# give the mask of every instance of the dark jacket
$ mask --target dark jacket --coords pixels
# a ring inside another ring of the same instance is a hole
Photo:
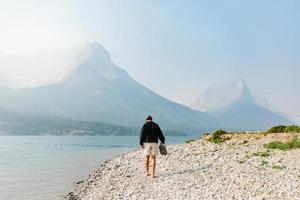
[[[143,145],[143,143],[158,143],[158,139],[162,142],[160,143],[165,143],[165,138],[160,128],[157,123],[151,122],[146,122],[143,126],[140,133],[140,145]]]

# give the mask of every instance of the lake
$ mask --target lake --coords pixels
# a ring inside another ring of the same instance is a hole
[[[99,168],[102,162],[119,154],[130,152],[139,147],[138,142],[138,136],[0,136],[0,199],[9,200],[34,200],[39,199],[46,200],[61,199],[68,191],[74,187],[76,182],[85,178],[96,169]],[[187,136],[170,136],[166,138],[167,145],[172,144],[183,143],[187,138]]]

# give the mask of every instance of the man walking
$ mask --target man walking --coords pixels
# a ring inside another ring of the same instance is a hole
[[[157,156],[159,151],[158,142],[158,138],[164,145],[165,141],[165,138],[160,128],[157,124],[152,121],[152,117],[150,115],[146,117],[146,122],[143,126],[141,130],[140,137],[140,147],[144,149],[145,159],[145,163],[146,175],[149,176],[149,160],[151,155],[152,171],[152,178],[155,178],[156,158],[156,154]]]

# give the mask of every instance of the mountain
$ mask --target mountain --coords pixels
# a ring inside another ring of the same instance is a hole
[[[234,82],[228,83],[224,83],[216,84],[211,87],[203,93],[192,107],[200,111],[204,111],[211,114],[211,116],[220,123],[222,127],[227,128],[243,130],[262,130],[278,124],[290,124],[290,121],[266,108],[263,107],[257,104],[248,87],[244,80],[239,80]]]
[[[216,125],[208,114],[198,111],[192,109],[164,98],[156,93],[140,84],[134,80],[122,69],[116,66],[111,60],[109,53],[100,44],[95,42],[89,45],[77,55],[75,65],[69,73],[59,82],[34,88],[11,89],[7,88],[0,88],[0,106],[10,111],[61,117],[62,118],[106,123],[132,127],[139,127],[144,121],[146,115],[151,114],[154,118],[164,129],[177,130],[183,130],[187,132],[199,133],[201,131],[210,129]]]
[[[249,102],[254,103],[255,101],[248,88],[244,80],[242,79],[240,80],[228,83],[222,83],[216,84],[212,86],[204,92],[192,106],[193,107],[198,110],[202,110],[206,112],[211,112],[219,110],[236,101],[245,101]]]

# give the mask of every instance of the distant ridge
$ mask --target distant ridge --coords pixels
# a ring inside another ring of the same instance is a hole
[[[244,130],[263,130],[269,127],[280,124],[291,124],[291,121],[257,104],[248,87],[245,80],[241,79],[236,81],[228,83],[222,83],[216,84],[212,86],[200,95],[200,96],[196,103],[192,105],[193,108],[199,110],[208,112],[214,119],[218,121],[221,126],[226,128]]]
[[[138,136],[140,130],[137,128],[102,123],[100,122],[82,121],[70,119],[65,119],[58,117],[54,116],[50,116],[43,114],[36,114],[17,112],[7,111],[4,109],[0,108],[0,135],[73,135],[71,136],[86,135],[92,136],[99,135],[127,135],[125,136],[133,135]],[[186,136],[185,133],[174,130],[164,130],[164,135]]]

